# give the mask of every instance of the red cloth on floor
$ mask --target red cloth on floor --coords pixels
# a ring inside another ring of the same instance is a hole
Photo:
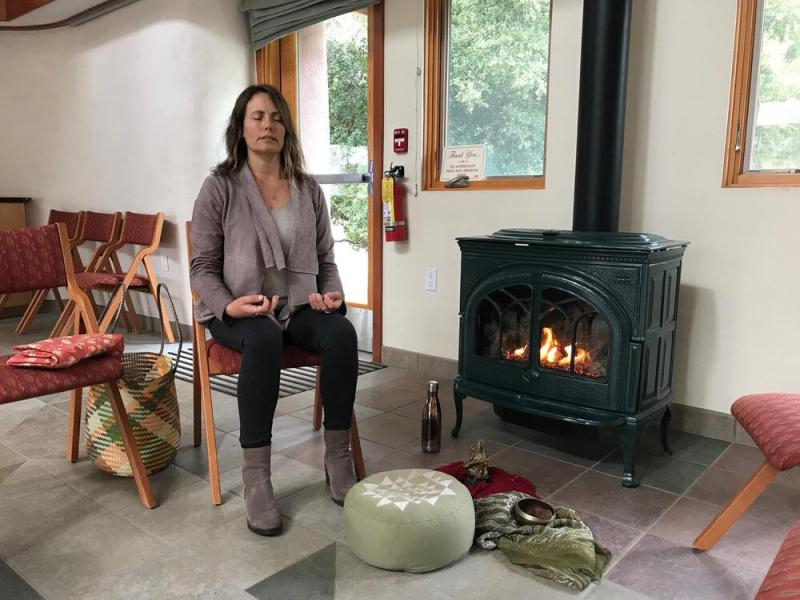
[[[466,484],[467,473],[462,462],[454,462],[434,469],[454,477],[466,486],[473,498],[477,499],[491,494],[515,491],[524,493],[536,497],[536,491],[534,486],[530,481],[523,477],[511,474],[497,467],[488,467],[489,481],[480,481],[470,484]]]

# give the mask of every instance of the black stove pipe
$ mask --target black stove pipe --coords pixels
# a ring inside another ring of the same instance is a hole
[[[577,231],[603,231],[614,232],[618,231],[624,130],[626,90],[630,36],[632,0],[584,0],[582,35],[577,146],[573,220],[573,229]]]

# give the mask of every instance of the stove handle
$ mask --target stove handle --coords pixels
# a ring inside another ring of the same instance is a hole
[[[535,381],[540,379],[540,373],[537,371],[532,370],[525,372],[522,377],[527,382]]]

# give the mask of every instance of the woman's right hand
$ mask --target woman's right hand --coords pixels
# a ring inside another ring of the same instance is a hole
[[[260,316],[274,312],[279,300],[278,296],[274,295],[271,300],[264,295],[250,295],[237,298],[227,305],[225,311],[231,318],[237,319]]]

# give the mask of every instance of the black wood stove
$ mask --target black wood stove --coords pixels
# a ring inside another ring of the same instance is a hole
[[[459,372],[454,382],[457,421],[452,433],[457,437],[462,423],[462,405],[465,394],[491,402],[500,408],[587,425],[623,427],[623,486],[638,486],[634,463],[637,434],[643,423],[662,412],[662,443],[667,451],[666,430],[669,423],[681,263],[687,242],[669,240],[657,235],[616,232],[618,227],[631,0],[592,0],[584,2],[573,230],[504,229],[490,235],[458,238],[462,254],[460,301]]]
[[[487,236],[458,238],[462,254],[461,284],[459,373],[454,382],[457,420],[453,435],[461,428],[463,396],[468,395],[517,411],[595,426],[624,426],[624,485],[635,486],[634,451],[640,424],[662,410],[662,435],[669,420],[680,270],[686,242],[668,240],[658,236],[640,234],[508,229]]]

